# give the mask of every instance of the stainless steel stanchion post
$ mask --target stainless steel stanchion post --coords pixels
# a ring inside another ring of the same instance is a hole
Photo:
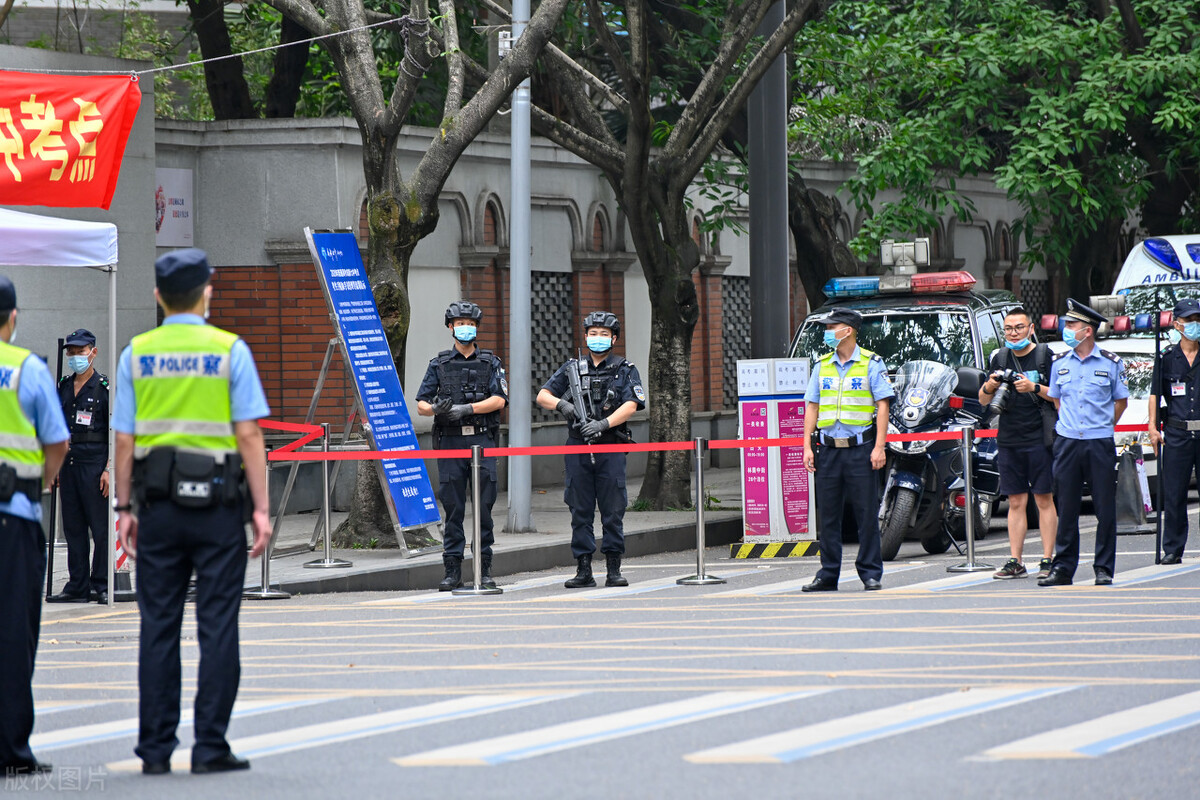
[[[322,512],[324,516],[324,558],[304,563],[304,568],[345,568],[354,565],[350,561],[333,558],[331,552],[330,497],[329,474],[329,460],[322,460],[321,464],[322,478]],[[322,423],[322,453],[327,457],[329,450],[329,423]]]
[[[481,508],[481,488],[480,479],[484,447],[480,445],[471,445],[471,469],[473,524],[472,551],[473,573],[473,586],[461,586],[451,591],[454,595],[492,595],[504,593],[500,587],[485,588],[482,583]]]
[[[696,550],[697,568],[695,575],[677,579],[677,585],[702,585],[723,584],[727,581],[719,577],[707,575],[705,565],[705,530],[704,507],[705,503],[704,492],[704,459],[707,448],[707,440],[702,437],[698,437],[694,440],[695,450],[696,504],[696,526],[697,546]]]
[[[976,572],[994,570],[994,566],[975,562],[975,514],[978,506],[973,487],[973,466],[971,454],[975,432],[973,427],[962,429],[962,448],[964,476],[964,497],[965,533],[967,552],[967,562],[947,567],[947,571],[955,573],[966,572]]]
[[[244,590],[243,599],[258,600],[287,599],[291,597],[290,593],[278,589],[272,590],[270,586],[270,562],[274,546],[276,532],[274,528],[267,547],[261,558],[261,584],[259,590]],[[264,484],[268,500],[268,509],[270,500],[269,487],[270,463],[268,458],[265,468]]]

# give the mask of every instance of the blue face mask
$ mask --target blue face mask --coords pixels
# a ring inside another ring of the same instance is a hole
[[[1005,341],[1005,346],[1014,351],[1022,350],[1030,344],[1030,337],[1026,337],[1018,342]]]
[[[1193,341],[1200,339],[1200,322],[1185,322],[1183,335],[1190,340]]]
[[[466,343],[473,342],[476,338],[477,334],[477,330],[476,326],[470,325],[461,325],[453,328],[453,332],[454,338],[460,342]]]
[[[586,336],[586,344],[589,350],[593,352],[600,353],[606,352],[612,348],[612,338],[604,336]]]
[[[1063,329],[1062,338],[1063,343],[1072,348],[1076,347],[1080,342],[1074,331],[1070,329]]]
[[[835,331],[831,329],[827,329],[824,333],[823,338],[824,343],[827,347],[836,348],[842,339],[838,337]]]
[[[89,360],[88,356],[82,355],[77,355],[73,356],[69,356],[67,360],[70,369],[77,374],[83,374],[89,367]]]

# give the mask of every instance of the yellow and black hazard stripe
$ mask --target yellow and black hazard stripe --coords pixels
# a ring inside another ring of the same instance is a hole
[[[776,543],[742,544],[735,543],[730,545],[730,557],[739,559],[754,558],[774,558],[815,556],[819,554],[818,542],[814,541],[803,541],[801,542]]]

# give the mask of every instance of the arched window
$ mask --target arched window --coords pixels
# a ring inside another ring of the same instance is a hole
[[[498,240],[497,235],[497,214],[494,205],[490,202],[485,205],[483,220],[483,245],[488,246],[495,246]]]

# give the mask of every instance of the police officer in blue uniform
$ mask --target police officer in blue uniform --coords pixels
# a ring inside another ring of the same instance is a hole
[[[454,340],[454,348],[441,352],[431,360],[417,394],[418,415],[434,417],[434,449],[469,449],[474,445],[497,447],[501,411],[507,404],[507,383],[500,359],[491,351],[477,347],[476,342],[482,311],[477,304],[457,300],[447,307],[444,318]],[[438,497],[442,504],[446,520],[443,541],[444,578],[439,585],[439,591],[450,591],[462,585],[462,563],[465,551],[464,519],[471,471],[469,459],[440,459],[438,463],[439,479]],[[480,517],[482,554],[474,554],[480,558],[482,587],[495,588],[491,574],[494,533],[491,511],[498,494],[497,460],[493,455],[483,458]]]
[[[821,567],[813,581],[801,588],[803,592],[837,591],[842,559],[842,523],[845,503],[851,505],[859,529],[859,548],[855,566],[865,591],[880,591],[883,571],[881,537],[878,523],[879,481],[876,473],[886,462],[885,446],[890,400],[895,394],[881,357],[858,346],[857,333],[863,317],[852,309],[836,308],[816,321],[825,326],[824,343],[833,350],[814,363],[806,392],[804,465],[814,475],[820,516],[819,547]]]
[[[580,362],[571,359],[557,370],[538,393],[537,403],[541,408],[558,411],[568,422],[568,445],[625,443],[631,440],[626,422],[634,412],[645,407],[646,397],[637,368],[622,357],[611,352],[620,335],[620,321],[608,311],[593,311],[584,318],[583,326],[590,357]],[[628,586],[628,581],[620,572],[624,551],[623,518],[627,504],[625,453],[597,453],[593,454],[566,454],[565,459],[566,481],[564,499],[572,513],[572,553],[577,562],[577,574],[565,583],[566,588],[595,587],[596,583],[592,573],[592,560],[595,549],[594,523],[595,509],[599,507],[603,531],[601,549],[606,558],[606,586]],[[578,409],[567,397],[570,392],[569,371],[574,363],[579,370],[584,401],[590,408]]]
[[[1059,515],[1055,554],[1049,575],[1038,580],[1038,586],[1070,585],[1078,566],[1080,545],[1079,518],[1084,482],[1089,482],[1097,520],[1094,566],[1095,585],[1111,585],[1115,569],[1116,541],[1116,465],[1114,426],[1126,407],[1128,400],[1124,365],[1119,356],[1099,348],[1094,335],[1105,319],[1098,311],[1069,298],[1062,338],[1071,349],[1053,360],[1048,393],[1059,409],[1054,448],[1054,469]]]
[[[156,298],[165,315],[162,326],[135,337],[119,359],[112,425],[115,431],[115,503],[122,546],[137,562],[137,594],[141,620],[138,673],[140,722],[136,754],[143,760],[143,775],[169,774],[180,714],[180,632],[190,576],[195,572],[197,635],[200,651],[194,714],[195,743],[191,755],[191,773],[202,774],[248,769],[250,764],[231,753],[226,734],[240,679],[238,618],[247,561],[245,522],[252,523],[251,557],[263,555],[271,535],[266,487],[264,439],[257,420],[270,414],[250,349],[239,337],[206,324],[213,272],[203,251],[194,248],[166,253],[155,262]]]
[[[88,330],[78,329],[67,336],[64,343],[70,374],[63,377],[57,388],[63,413],[71,432],[70,449],[60,474],[60,497],[64,535],[67,543],[69,580],[62,592],[46,598],[50,603],[86,603],[90,598],[106,605],[108,598],[108,506],[109,486],[108,449],[109,427],[109,386],[107,377],[95,370],[94,363],[98,352],[95,336]],[[89,563],[89,535],[94,546]]]
[[[1149,431],[1152,445],[1157,449],[1162,445],[1158,479],[1162,481],[1164,513],[1162,540],[1163,552],[1161,564],[1180,564],[1188,538],[1187,503],[1189,481],[1194,472],[1200,475],[1200,358],[1200,301],[1189,298],[1178,301],[1173,311],[1173,326],[1180,335],[1180,342],[1164,350],[1152,378],[1149,401]],[[1157,425],[1163,403],[1165,408],[1161,416],[1162,433]]]
[[[34,723],[34,707],[31,683],[40,628],[42,587],[46,568],[46,541],[41,525],[41,488],[53,482],[67,452],[69,436],[55,392],[53,380],[44,362],[27,351],[12,345],[17,319],[15,287],[8,278],[0,275],[0,435],[4,436],[0,444],[0,776],[47,773],[52,767],[35,759],[28,742]]]

